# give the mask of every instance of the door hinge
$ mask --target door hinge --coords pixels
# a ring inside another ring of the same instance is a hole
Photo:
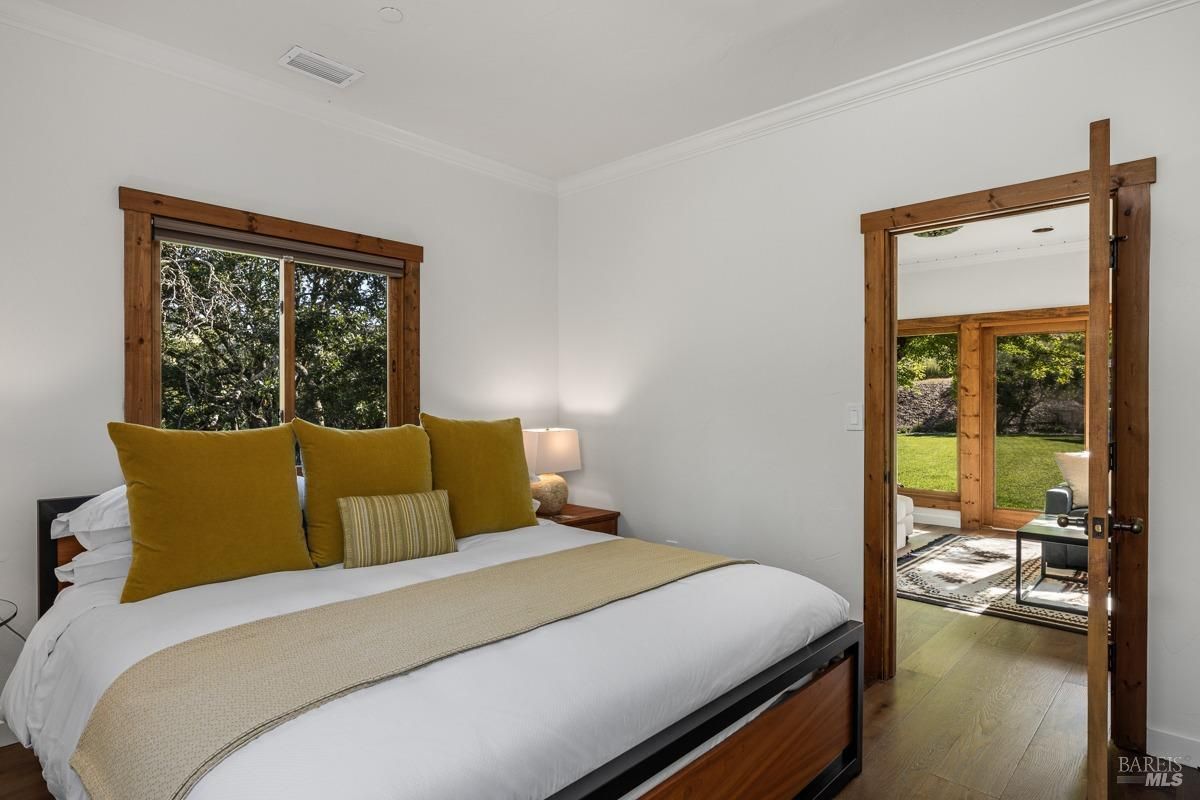
[[[1110,252],[1110,270],[1116,271],[1118,263],[1118,247],[1119,243],[1129,238],[1125,234],[1120,236],[1110,236],[1109,240]]]
[[[1110,442],[1108,445],[1108,467],[1109,471],[1116,471],[1117,467],[1117,446],[1116,442]]]

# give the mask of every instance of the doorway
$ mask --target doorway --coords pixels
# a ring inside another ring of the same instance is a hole
[[[1148,307],[1149,253],[1149,186],[1155,181],[1156,165],[1154,158],[1108,166],[1107,121],[1103,122],[1102,151],[1097,148],[1099,122],[1092,129],[1093,156],[1090,170],[864,214],[860,222],[864,236],[866,325],[865,334],[864,573],[865,669],[869,680],[888,680],[896,674],[896,506],[895,388],[897,317],[897,237],[904,234],[1079,203],[1093,196],[1098,201],[1090,204],[1090,307],[1097,307],[1100,287],[1108,300],[1108,275],[1101,286],[1095,279],[1097,266],[1108,251],[1108,242],[1098,242],[1098,219],[1107,224],[1108,209],[1098,205],[1109,197],[1111,210],[1112,253],[1118,266],[1112,273],[1112,440],[1120,457],[1109,460],[1107,447],[1100,449],[1092,470],[1104,469],[1103,504],[1108,506],[1107,475],[1112,469],[1112,507],[1146,518]],[[1149,525],[1142,524],[1138,531],[1112,534],[1110,588],[1118,600],[1112,614],[1112,739],[1124,747],[1145,751],[1145,573]],[[1100,341],[1109,324],[1108,315],[1088,314],[1089,341]],[[1103,662],[1108,642],[1089,642],[1089,670]],[[1088,354],[1097,374],[1108,373],[1108,360],[1097,348]],[[1110,563],[1100,545],[1090,544],[1091,567]],[[1088,524],[1098,527],[1097,540],[1104,540],[1108,516],[1089,515]],[[960,506],[976,501],[982,521],[984,499],[960,495]],[[959,407],[964,417],[973,410]],[[1108,731],[1098,731],[1102,743]]]
[[[1087,500],[1071,502],[1087,495],[1086,481],[1066,482],[1086,466],[1085,407],[1085,331],[1088,309],[1088,214],[1084,203],[898,235],[897,240],[896,436],[897,594],[903,599],[1085,634],[1088,626],[1087,539],[1081,526]],[[1070,530],[1060,529],[1054,520],[1060,512],[1073,514]]]

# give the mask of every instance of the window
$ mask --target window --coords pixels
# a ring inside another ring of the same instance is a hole
[[[1041,510],[1044,506],[1046,491],[1062,481],[1054,453],[1084,451],[1084,414],[1085,334],[1081,332],[1038,332],[994,336],[995,389],[994,504],[998,509]]]
[[[423,251],[419,246],[124,188],[120,189],[120,205],[125,213],[126,420],[148,425],[199,430],[233,430],[274,425],[298,414],[330,426],[358,429],[419,421],[419,272]]]
[[[279,292],[279,262],[272,259],[163,241],[161,248],[162,335],[162,427],[198,430],[233,430],[272,426],[280,423]]]
[[[339,428],[354,429],[381,427],[387,425],[387,280],[381,275],[295,263],[295,415],[312,422]]]
[[[954,333],[929,334],[897,337],[896,456],[898,485],[907,490],[957,493],[959,488],[958,449],[957,435],[958,425],[957,393],[958,385],[958,336]]]
[[[896,480],[898,491],[913,498],[917,506],[960,512],[961,528],[972,529],[982,526],[1018,529],[1044,509],[1046,491],[1062,482],[1054,454],[1084,450],[1085,330],[1088,308],[1084,305],[897,320],[896,356]]]

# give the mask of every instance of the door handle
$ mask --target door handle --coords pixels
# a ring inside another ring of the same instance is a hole
[[[1141,518],[1134,518],[1130,520],[1119,520],[1110,517],[1110,530],[1114,532],[1121,532],[1139,535],[1144,532],[1144,520]]]

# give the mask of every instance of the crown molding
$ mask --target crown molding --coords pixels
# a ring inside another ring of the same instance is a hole
[[[1037,259],[1073,253],[1085,253],[1089,246],[1085,239],[1031,247],[972,253],[938,259],[906,261],[901,260],[897,266],[907,274],[920,273],[967,267]],[[1086,258],[1082,262],[1086,267]]]
[[[914,90],[1194,4],[1200,0],[1094,0],[1077,7],[926,57],[755,115],[569,176],[558,182],[558,195],[565,196],[634,176]]]
[[[107,24],[34,0],[0,0],[0,24],[49,38],[189,81],[202,86],[361,135],[497,179],[539,192],[554,194],[557,188],[554,180],[419,135],[341,108],[280,84]]]

